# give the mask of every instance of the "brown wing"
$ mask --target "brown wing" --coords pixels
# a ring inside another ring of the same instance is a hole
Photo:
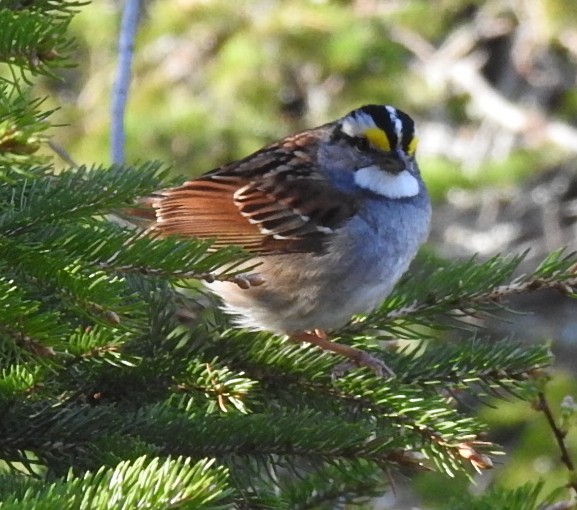
[[[236,162],[172,189],[164,190],[152,203],[156,209],[157,219],[153,229],[165,235],[173,234],[216,239],[216,246],[238,245],[251,252],[264,254],[281,251],[308,251],[318,249],[326,235],[331,233],[355,213],[356,203],[352,197],[334,188],[315,168],[308,151],[301,151],[304,133],[264,149],[243,160]]]

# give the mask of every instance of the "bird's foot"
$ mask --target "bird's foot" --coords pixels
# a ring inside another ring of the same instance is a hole
[[[290,340],[296,342],[307,342],[317,346],[324,350],[334,352],[350,359],[347,362],[337,365],[333,371],[333,377],[337,378],[341,377],[348,371],[356,367],[367,367],[377,375],[388,379],[395,376],[394,372],[381,360],[360,349],[346,345],[330,341],[324,331],[320,330],[316,330],[313,332],[305,332],[289,336]]]
[[[331,375],[336,379],[340,378],[345,375],[346,372],[358,367],[366,367],[373,371],[377,376],[389,379],[396,377],[394,371],[383,361],[375,357],[364,351],[357,349],[359,356],[355,359],[341,363],[334,368]]]

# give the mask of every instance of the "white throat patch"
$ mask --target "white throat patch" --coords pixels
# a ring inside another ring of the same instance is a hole
[[[391,199],[407,198],[415,196],[419,193],[419,184],[416,178],[406,170],[404,170],[397,174],[392,174],[379,168],[378,166],[369,166],[357,170],[354,174],[355,183],[362,188]]]

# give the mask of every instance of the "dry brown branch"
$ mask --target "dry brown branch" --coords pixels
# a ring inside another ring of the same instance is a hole
[[[565,440],[567,432],[561,429],[557,424],[545,395],[544,392],[538,392],[537,401],[534,406],[536,410],[543,412],[546,418],[548,424],[552,431],[558,446],[561,453],[560,459],[569,471],[569,481],[567,485],[570,488],[577,494],[577,478],[574,463],[569,453]]]
[[[70,155],[66,149],[60,145],[51,140],[47,142],[48,147],[56,154],[66,163],[73,168],[79,168],[79,166]]]
[[[574,510],[575,508],[575,502],[573,501],[560,501],[546,507],[541,510]]]
[[[434,88],[450,89],[454,88],[469,95],[473,106],[481,117],[489,119],[509,131],[526,135],[535,143],[550,143],[556,145],[569,152],[577,153],[577,129],[565,123],[548,118],[544,112],[534,107],[523,107],[508,100],[483,77],[480,70],[483,60],[479,54],[474,53],[474,49],[479,40],[479,34],[467,25],[457,30],[437,49],[415,32],[404,29],[396,29],[391,32],[393,39],[404,46],[418,58],[418,70]]]

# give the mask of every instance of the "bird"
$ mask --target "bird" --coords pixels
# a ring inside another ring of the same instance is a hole
[[[418,143],[413,118],[391,105],[367,104],[332,122],[287,136],[239,160],[226,164],[178,186],[157,192],[147,200],[156,214],[150,231],[156,235],[189,237],[214,240],[214,249],[236,244],[248,252],[259,284],[241,286],[229,281],[212,281],[207,287],[222,299],[224,311],[232,315],[236,326],[285,336],[295,342],[306,342],[345,357],[352,366],[365,366],[380,375],[394,375],[385,363],[364,350],[329,340],[329,333],[345,325],[354,315],[368,313],[382,303],[405,272],[429,233],[431,214],[430,200],[415,157]]]

